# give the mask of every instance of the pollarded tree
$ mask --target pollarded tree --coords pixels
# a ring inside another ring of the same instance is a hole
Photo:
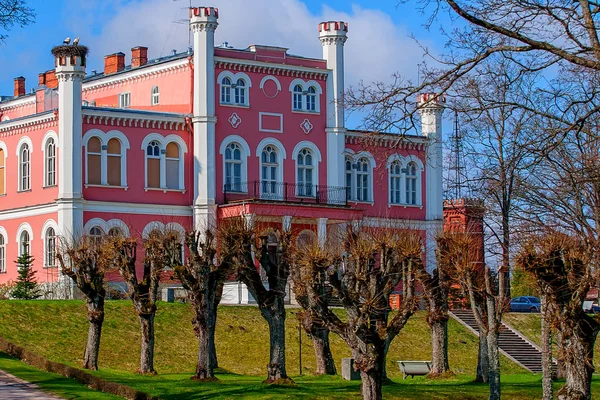
[[[591,379],[594,371],[593,354],[596,337],[600,329],[600,325],[596,319],[589,316],[583,311],[583,303],[588,292],[598,280],[598,267],[594,268],[597,257],[597,247],[592,243],[583,241],[576,237],[555,231],[550,231],[544,234],[531,238],[523,247],[518,256],[517,261],[523,268],[533,274],[539,282],[550,309],[550,317],[553,325],[557,327],[560,353],[558,357],[563,358],[566,378],[565,385],[557,392],[557,398],[561,400],[571,399],[582,400],[591,400]]]
[[[361,374],[363,399],[381,399],[387,350],[394,339],[417,308],[417,302],[414,296],[415,272],[422,265],[422,245],[418,234],[407,230],[384,228],[358,232],[349,227],[341,248],[332,248],[308,252],[300,250],[294,267],[298,277],[296,290],[308,299],[309,303],[307,310],[314,319],[323,321],[328,328],[343,339],[351,349],[355,362],[354,366]],[[340,298],[347,315],[347,322],[342,321],[332,310],[316,289],[325,278],[334,287],[334,294]],[[389,297],[394,288],[402,281],[404,295],[401,307],[397,314],[390,320]]]
[[[68,242],[63,242],[57,252],[57,258],[60,264],[62,272],[70,278],[83,294],[86,299],[87,314],[90,325],[89,326],[87,342],[84,357],[83,368],[97,370],[101,335],[104,318],[104,306],[106,293],[105,286],[105,273],[112,261],[112,253],[104,237],[94,237],[84,236]]]
[[[222,222],[225,226],[222,230],[221,239],[221,248],[222,256],[230,260],[239,280],[245,284],[258,305],[262,316],[268,322],[270,339],[270,352],[266,383],[291,381],[286,372],[285,343],[285,321],[286,315],[284,299],[286,294],[286,286],[290,273],[290,266],[292,254],[291,247],[291,233],[274,230],[267,230],[258,234],[253,225],[253,221],[248,221],[241,218],[235,218]],[[267,277],[267,287],[261,276],[261,269]]]
[[[193,231],[186,234],[185,243],[191,254],[187,264],[175,267],[175,274],[186,290],[188,299],[193,309],[195,316],[193,322],[199,343],[196,371],[193,379],[209,381],[216,380],[214,373],[216,362],[215,331],[217,316],[217,308],[222,296],[224,280],[231,271],[231,263],[227,256],[218,261],[217,256],[217,237],[210,228],[203,232]],[[221,229],[227,229],[228,225],[224,224]]]

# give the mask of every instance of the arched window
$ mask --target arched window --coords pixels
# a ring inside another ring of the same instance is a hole
[[[108,234],[109,236],[114,237],[119,237],[123,236],[123,234],[120,228],[116,227],[112,227],[109,231]]]
[[[56,146],[54,138],[49,138],[46,143],[45,152],[45,186],[52,186],[56,185]]]
[[[353,199],[353,182],[352,159],[349,157],[345,157],[345,175],[346,191],[346,195],[347,199]]]
[[[318,240],[317,235],[312,231],[307,229],[302,231],[298,234],[298,235],[296,239],[296,246],[299,248],[309,247],[314,245],[317,241]]]
[[[147,175],[147,187],[154,188],[160,188],[161,151],[161,147],[159,142],[153,139],[148,145],[146,151]]]
[[[45,239],[45,267],[56,267],[56,236],[55,231],[51,226],[46,230]]]
[[[5,172],[5,150],[1,148],[0,149],[0,195],[2,195],[6,194],[5,177],[6,177]]]
[[[261,156],[261,185],[262,195],[268,198],[273,197],[277,197],[279,193],[278,186],[279,166],[277,149],[271,145],[267,145],[263,150]]]
[[[30,236],[28,231],[27,230],[23,230],[20,236],[19,241],[19,256],[25,255],[26,254],[30,254]]]
[[[225,149],[225,191],[242,192],[242,167],[243,163],[242,158],[242,149],[238,143],[232,142]]]
[[[360,158],[357,163],[356,182],[357,182],[356,187],[356,201],[370,201],[369,190],[370,184],[370,174],[369,172],[370,168],[370,164],[369,160],[365,158]]]
[[[226,77],[222,79],[221,84],[221,103],[230,104],[231,104],[231,89],[232,83],[230,77]]]
[[[401,195],[401,185],[402,173],[400,161],[394,161],[389,168],[389,178],[390,204],[402,204]]]
[[[302,110],[303,106],[302,101],[303,94],[303,90],[302,86],[298,84],[294,87],[293,92],[293,110],[298,110],[296,111]]]
[[[115,138],[113,138],[108,141],[107,152],[107,181],[108,185],[121,186],[121,144],[119,140]]]
[[[101,227],[95,226],[90,229],[89,234],[89,238],[93,244],[99,244],[104,234],[104,232]]]
[[[345,160],[345,165],[346,187],[349,200],[364,202],[368,202],[372,201],[372,179],[371,175],[372,171],[371,161],[366,157],[353,158],[348,156]]]
[[[245,91],[246,84],[244,80],[242,79],[238,79],[235,86],[235,103],[239,105],[243,105],[246,104],[246,89]]]
[[[313,182],[314,182],[314,156],[310,149],[304,148],[298,153],[297,160],[297,196],[314,196],[315,194]]]
[[[88,140],[87,147],[87,184],[100,185],[102,182],[102,148],[100,139],[97,137],[92,137]]]
[[[170,189],[181,189],[179,181],[180,173],[179,174],[180,162],[180,150],[178,145],[174,142],[169,142],[166,147],[166,187]]]
[[[6,271],[6,242],[5,238],[1,233],[0,236],[0,273],[5,273]]]
[[[306,107],[307,111],[316,111],[316,99],[317,95],[316,94],[316,90],[314,86],[310,86],[312,87],[309,87],[306,96]]]
[[[417,199],[417,179],[418,181],[417,172],[417,166],[415,162],[409,162],[406,168],[406,203],[412,205],[418,204]]]
[[[159,90],[158,86],[154,86],[152,89],[151,96],[151,105],[158,105],[159,103]]]
[[[28,143],[22,143],[19,153],[20,157],[19,162],[19,190],[22,191],[31,190],[31,168],[30,149]]]

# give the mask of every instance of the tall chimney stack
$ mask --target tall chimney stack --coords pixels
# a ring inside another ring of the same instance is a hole
[[[118,72],[124,70],[125,66],[125,53],[119,52],[104,57],[105,64],[104,69],[104,74],[106,75]]]
[[[131,67],[133,68],[143,66],[147,64],[148,60],[147,51],[148,53],[148,47],[138,46],[131,49],[132,53],[132,60]]]
[[[25,80],[25,78],[21,76],[19,77],[14,78],[14,98],[19,97],[25,95],[26,91]]]

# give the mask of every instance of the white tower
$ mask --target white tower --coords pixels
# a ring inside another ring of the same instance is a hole
[[[342,103],[345,88],[344,83],[344,44],[347,39],[348,24],[341,21],[328,21],[319,24],[319,37],[323,47],[323,57],[327,62],[327,67],[331,72],[327,79],[327,126],[326,130],[327,140],[327,181],[329,186],[345,186],[344,173],[344,163],[345,135],[346,131],[344,117],[344,107]]]
[[[215,126],[216,122],[215,111],[215,77],[214,54],[214,36],[218,23],[218,9],[213,7],[201,7],[197,8],[190,8],[190,28],[193,33],[194,41],[194,102],[193,106],[194,144],[194,228],[201,230],[216,224],[216,185]]]
[[[83,233],[82,177],[82,81],[85,75],[85,65],[87,48],[80,46],[72,46],[66,45],[53,48],[53,53],[55,57],[56,75],[58,82],[58,132],[60,148],[58,162],[58,224],[61,235],[68,239],[75,238]]]

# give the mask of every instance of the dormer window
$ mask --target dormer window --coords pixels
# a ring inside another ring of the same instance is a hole
[[[250,79],[246,74],[241,72],[234,74],[228,71],[223,71],[219,76],[218,80],[220,87],[220,104],[224,105],[245,106],[249,106],[249,93],[247,89],[251,87]]]
[[[300,79],[294,79],[290,86],[290,90],[292,93],[292,110],[298,112],[320,113],[319,96],[322,93],[321,88],[316,81],[310,81],[306,82]]]

